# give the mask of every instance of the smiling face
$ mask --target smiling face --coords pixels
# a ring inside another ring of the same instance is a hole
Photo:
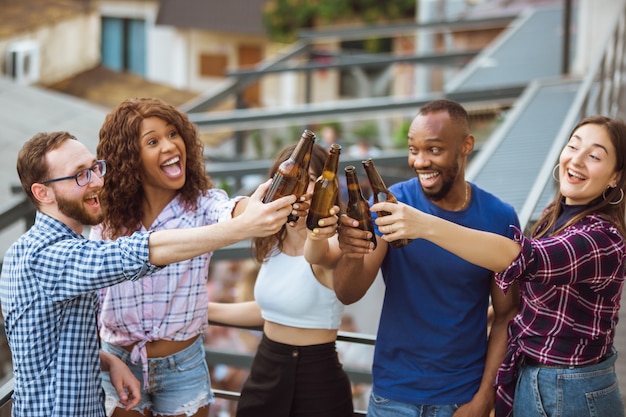
[[[173,198],[177,190],[181,189],[185,183],[186,148],[183,139],[173,125],[157,117],[148,117],[141,122],[139,139],[142,176],[144,189],[148,193],[154,190],[171,193]]]
[[[64,217],[63,221],[75,230],[82,230],[82,225],[96,225],[102,221],[102,212],[98,196],[103,184],[103,179],[92,173],[90,182],[85,186],[78,186],[74,179],[70,179],[49,183],[45,185],[53,190],[59,213]],[[93,167],[97,159],[83,144],[75,140],[66,140],[57,148],[49,152],[46,156],[50,178],[57,178],[74,175],[80,170]]]
[[[439,201],[447,197],[455,182],[464,182],[462,172],[467,154],[471,151],[473,144],[466,141],[471,136],[462,126],[452,121],[447,111],[438,111],[419,115],[413,120],[409,129],[408,136],[409,155],[408,162],[416,173],[424,193],[428,198],[434,201]]]
[[[560,192],[565,198],[566,204],[575,205],[584,205],[601,196],[607,187],[615,187],[620,177],[615,170],[616,164],[616,151],[608,132],[603,126],[596,124],[586,124],[579,127],[574,131],[567,144],[560,154],[559,163]]]

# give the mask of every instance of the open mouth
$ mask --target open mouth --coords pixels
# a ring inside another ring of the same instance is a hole
[[[99,204],[99,199],[97,194],[92,194],[94,195],[87,196],[84,200],[86,204],[93,206],[98,206]]]
[[[431,186],[439,179],[440,175],[438,172],[430,172],[428,173],[418,173],[418,177],[422,186],[427,187]]]
[[[182,167],[180,161],[180,157],[176,156],[168,160],[164,163],[161,166],[162,171],[167,175],[171,177],[175,177],[179,176],[182,172]]]
[[[587,178],[579,173],[576,172],[571,170],[572,169],[569,169],[568,168],[567,173],[570,178],[582,181],[586,180]]]

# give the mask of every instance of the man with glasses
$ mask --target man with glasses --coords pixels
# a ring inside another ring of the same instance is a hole
[[[45,184],[55,182],[71,179],[74,179],[79,186],[86,186],[91,180],[91,172],[93,172],[100,178],[105,175],[106,171],[106,160],[97,160],[93,166],[89,168],[79,170],[76,174],[68,176],[41,181],[41,184]]]
[[[109,371],[121,401],[130,410],[140,399],[138,382],[121,361],[112,355],[99,353],[96,316],[98,305],[97,290],[128,280],[134,281],[171,263],[179,262],[248,238],[274,234],[285,224],[296,198],[288,196],[264,205],[261,200],[270,182],[261,185],[249,199],[246,210],[237,217],[207,226],[187,229],[140,232],[111,241],[91,241],[82,236],[84,225],[93,226],[103,221],[98,195],[102,187],[106,170],[106,161],[97,160],[86,147],[67,132],[38,133],[24,144],[18,155],[17,169],[23,189],[37,209],[34,225],[11,246],[5,256],[0,279],[0,302],[12,356],[15,382],[12,411],[14,417],[31,416],[59,416],[104,417],[105,413],[100,370]]]

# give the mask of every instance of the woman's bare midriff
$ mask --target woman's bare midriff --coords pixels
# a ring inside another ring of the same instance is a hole
[[[196,336],[184,341],[157,340],[146,343],[146,348],[147,356],[150,358],[166,357],[176,353],[192,345],[199,336]],[[132,344],[127,346],[122,347],[131,353],[136,343]]]
[[[267,337],[275,342],[297,346],[307,346],[335,342],[337,335],[337,330],[329,329],[310,329],[291,327],[272,322],[266,321],[264,325],[264,332]]]

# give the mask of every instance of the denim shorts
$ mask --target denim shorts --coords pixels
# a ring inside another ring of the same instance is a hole
[[[455,404],[445,405],[430,405],[410,404],[387,399],[375,394],[372,390],[368,406],[367,417],[386,417],[390,416],[399,417],[451,417],[458,410],[459,405]]]
[[[611,355],[605,360],[597,364],[588,366],[572,368],[554,368],[534,366],[525,364],[520,367],[514,401],[514,417],[536,417],[548,415],[556,417],[624,417],[624,408],[614,367],[618,354],[613,350]]]
[[[198,338],[192,345],[170,356],[158,358],[148,358],[148,370],[149,374],[148,389],[144,386],[143,370],[141,360],[136,364],[131,364],[130,353],[122,347],[102,342],[102,350],[115,355],[126,363],[136,378],[140,381],[142,398],[139,403],[133,410],[142,412],[146,409],[152,410],[153,415],[193,415],[201,408],[213,402],[213,394],[210,387],[210,377],[205,358],[205,353],[202,336]],[[107,415],[111,415],[118,402],[117,393],[110,381],[109,374],[102,372],[103,385],[106,395],[106,403]]]

